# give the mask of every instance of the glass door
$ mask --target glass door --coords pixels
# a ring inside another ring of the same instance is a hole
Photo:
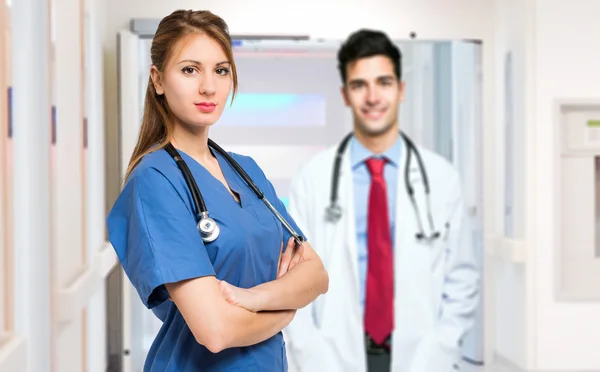
[[[336,53],[340,43],[335,40],[245,40],[235,40],[234,53],[239,74],[243,81],[233,104],[211,130],[211,137],[227,150],[251,156],[258,162],[274,185],[280,197],[286,202],[291,180],[296,171],[317,152],[335,144],[352,129],[351,116],[340,95],[341,80],[337,68]],[[473,242],[483,257],[482,227],[481,100],[480,59],[481,49],[478,43],[445,41],[396,41],[403,53],[403,78],[406,82],[406,96],[400,107],[400,126],[420,145],[437,152],[454,164],[464,179],[469,216],[474,221]],[[150,39],[141,39],[131,33],[121,33],[119,45],[121,121],[120,125],[122,170],[126,167],[138,133],[150,66]],[[143,307],[139,298],[127,282],[123,310],[126,337],[125,347],[132,369],[140,366],[161,323],[152,313]],[[465,341],[465,357],[476,362],[482,361],[483,330],[480,316],[474,329]]]

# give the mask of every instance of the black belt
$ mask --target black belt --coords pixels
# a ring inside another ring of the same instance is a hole
[[[389,354],[391,350],[391,335],[381,344],[377,344],[369,335],[365,333],[365,346],[367,354],[375,355],[382,354]]]

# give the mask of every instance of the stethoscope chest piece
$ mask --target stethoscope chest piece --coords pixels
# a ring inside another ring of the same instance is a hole
[[[216,240],[220,233],[220,229],[217,223],[212,218],[208,217],[202,217],[198,223],[197,228],[201,235],[203,242],[208,243],[212,242],[212,241]]]
[[[415,234],[415,238],[420,241],[426,241],[430,243],[440,238],[441,235],[439,231],[436,231],[427,236],[425,233],[421,232]]]
[[[336,223],[341,219],[342,215],[342,210],[340,205],[338,204],[332,204],[326,208],[326,213],[325,218],[327,222]]]

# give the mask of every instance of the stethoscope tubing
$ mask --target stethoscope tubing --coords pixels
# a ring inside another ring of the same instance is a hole
[[[417,239],[431,241],[439,238],[441,234],[435,228],[433,218],[431,214],[430,197],[430,188],[429,181],[426,169],[420,153],[410,138],[401,131],[399,133],[403,140],[407,148],[407,154],[404,172],[405,172],[404,178],[405,186],[415,213],[419,230],[415,235]],[[342,140],[337,148],[332,175],[332,185],[330,195],[330,204],[326,209],[326,220],[334,223],[338,222],[342,215],[341,207],[338,203],[338,193],[341,164],[344,152],[348,144],[355,133],[351,132]],[[411,159],[412,154],[416,157],[424,186],[426,199],[427,217],[432,234],[426,235],[423,225],[421,221],[420,212],[414,196],[414,189],[409,178]]]
[[[208,139],[208,146],[221,154],[240,176],[257,197],[264,202],[267,207],[275,216],[278,220],[288,231],[294,239],[297,246],[301,245],[306,239],[297,233],[281,214],[269,201],[247,173],[244,170],[228,153],[212,140]],[[208,211],[203,197],[198,186],[193,177],[189,168],[179,153],[170,142],[164,148],[174,160],[182,173],[191,195],[196,211],[196,218],[200,220],[208,218]]]

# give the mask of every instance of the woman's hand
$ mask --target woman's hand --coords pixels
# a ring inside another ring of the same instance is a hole
[[[280,249],[280,256],[277,275],[277,280],[299,263],[303,260],[304,245],[303,244],[298,247],[295,247],[295,240],[291,236],[287,244],[286,250],[282,254],[283,241]]]
[[[263,309],[266,299],[264,295],[264,291],[252,288],[246,289],[235,286],[221,279],[219,286],[222,294],[228,303],[245,309],[253,312],[257,312]],[[278,269],[276,278],[279,279],[299,263],[303,261],[304,246],[295,247],[295,241],[291,237],[288,241],[285,252],[282,251],[283,243],[280,248],[280,255]]]
[[[240,288],[229,283],[223,280],[219,281],[220,290],[227,302],[231,304],[245,309],[252,312],[257,312],[261,310],[262,303],[260,293],[249,289]]]

